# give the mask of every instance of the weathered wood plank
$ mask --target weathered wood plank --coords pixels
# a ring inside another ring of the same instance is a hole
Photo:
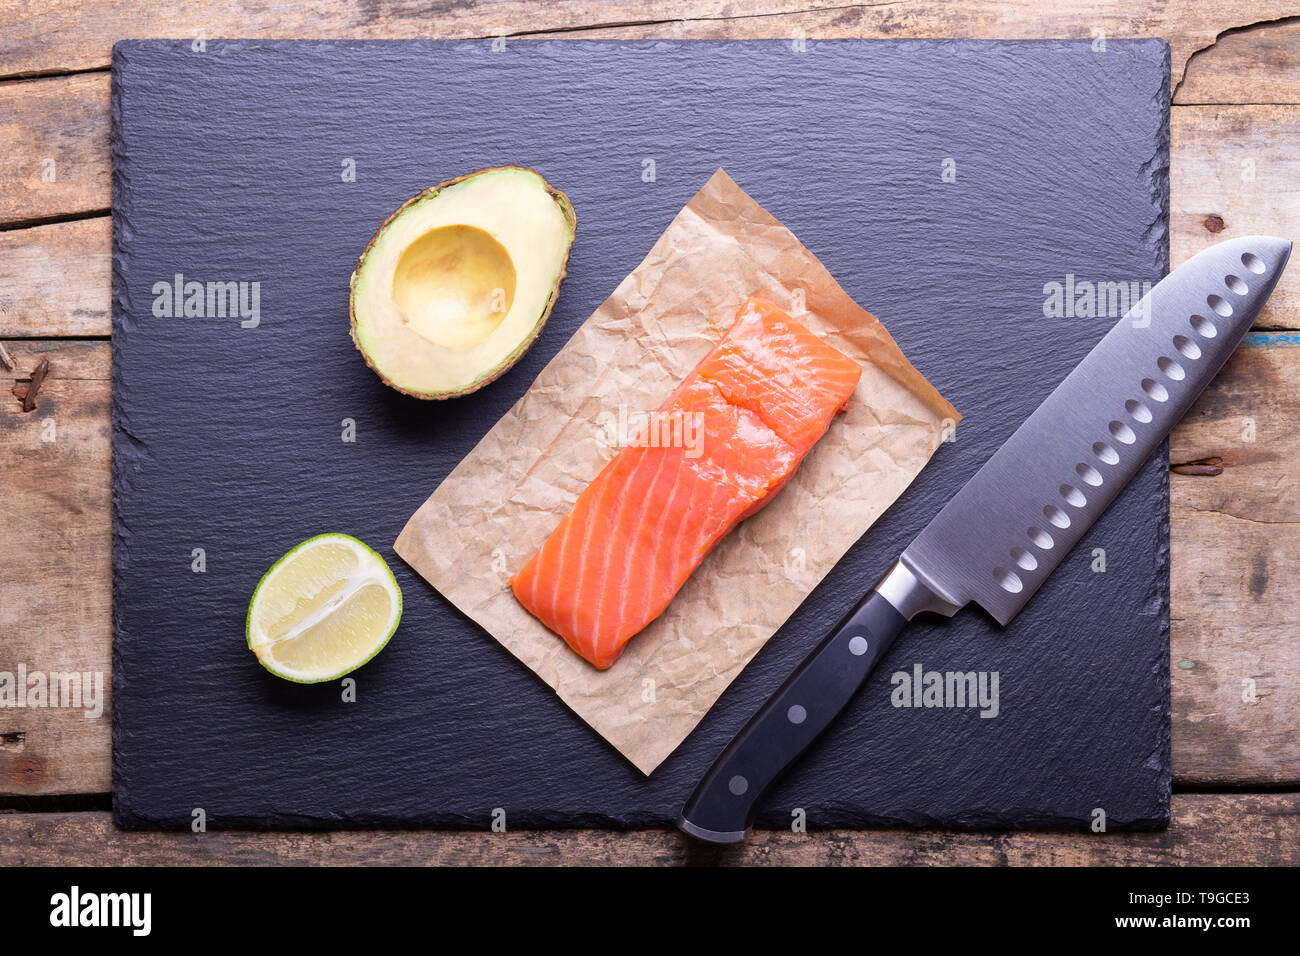
[[[110,333],[111,219],[107,216],[0,232],[0,338],[75,336],[104,336]]]
[[[1300,237],[1300,106],[1197,106],[1174,108],[1171,120],[1171,263],[1175,266],[1218,240],[1260,233]],[[1300,325],[1300,269],[1292,268],[1285,274],[1255,326],[1262,328],[1295,328]]]
[[[739,4],[725,0],[565,0],[541,4],[524,0],[502,0],[430,5],[408,0],[376,6],[336,2],[271,4],[253,8],[231,0],[206,0],[200,4],[178,0],[144,5],[113,0],[47,0],[35,16],[23,0],[2,0],[0,18],[10,29],[0,43],[0,77],[105,68],[113,41],[121,37],[390,38],[419,37],[476,37],[597,30],[594,35],[736,37],[839,36],[1016,38],[1164,36],[1171,42],[1173,79],[1176,84],[1195,55],[1194,67],[1179,93],[1192,102],[1300,102],[1300,71],[1285,68],[1295,60],[1286,24],[1269,23],[1300,12],[1288,0],[1219,0],[1215,3],[1133,5],[1122,0],[998,0],[976,4],[953,4],[938,0],[904,0],[848,4],[834,0],[754,0]]]
[[[0,866],[65,865],[538,865],[845,865],[868,866],[909,865],[1295,865],[1300,862],[1300,795],[1285,793],[1253,795],[1179,794],[1173,798],[1171,827],[1161,833],[1015,832],[1000,834],[934,831],[827,831],[804,834],[758,831],[744,845],[721,848],[701,845],[674,831],[525,831],[500,834],[458,831],[290,833],[215,831],[202,834],[120,831],[105,812],[0,814]]]
[[[1300,459],[1300,346],[1275,345],[1241,348],[1171,437],[1172,462],[1208,462],[1223,470],[1217,475],[1171,475],[1173,769],[1181,784],[1296,784],[1300,779],[1300,607],[1293,590],[1300,579],[1300,482],[1295,465]]]
[[[0,84],[0,213],[0,225],[106,210],[110,206],[109,121],[109,83],[107,74],[89,74]],[[0,23],[6,14],[0,9]]]
[[[101,714],[88,718],[85,698],[76,707],[0,708],[0,793],[23,795],[104,792],[110,786],[110,596],[109,451],[110,356],[107,342],[10,341],[5,345],[17,368],[5,376],[0,401],[0,461],[4,461],[4,524],[0,549],[0,670],[16,676],[18,670],[99,675]],[[37,395],[35,411],[25,414],[9,389],[15,380],[25,379],[43,357],[52,365]]]
[[[330,0],[314,3],[278,3],[251,7],[236,0],[170,0],[144,5],[118,0],[45,0],[38,16],[32,14],[24,0],[1,0],[0,19],[11,27],[0,48],[0,77],[73,70],[101,69],[107,66],[112,43],[119,38],[215,38],[225,36],[252,38],[452,38],[565,32],[600,26],[650,31],[684,18],[764,17],[797,11],[843,8],[842,0],[753,0],[740,4],[724,0],[525,0],[473,0],[432,4],[404,0],[378,5],[363,5]]]

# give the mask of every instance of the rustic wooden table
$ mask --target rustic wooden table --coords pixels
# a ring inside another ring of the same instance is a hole
[[[21,394],[36,364],[47,358],[51,368],[30,414],[6,393],[0,403],[4,506],[0,529],[0,670],[101,671],[110,670],[110,264],[109,59],[112,41],[126,37],[460,37],[517,36],[722,38],[869,37],[1091,38],[1164,37],[1172,46],[1172,265],[1218,239],[1261,232],[1300,237],[1300,3],[1291,0],[1229,0],[1131,3],[1120,0],[1010,0],[957,4],[934,0],[849,4],[834,0],[601,0],[362,4],[290,1],[245,9],[230,0],[145,4],[124,0],[0,0],[0,337],[14,362],[14,386]],[[1173,823],[1167,832],[1147,834],[899,832],[760,833],[742,848],[700,848],[674,832],[546,832],[138,833],[117,831],[110,821],[110,712],[91,720],[75,709],[0,709],[0,864],[372,862],[575,863],[1300,863],[1300,605],[1292,591],[1300,566],[1300,322],[1300,268],[1290,270],[1254,332],[1171,438]]]

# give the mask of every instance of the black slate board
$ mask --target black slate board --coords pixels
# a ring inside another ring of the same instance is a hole
[[[1167,270],[1168,46],[1158,41],[1004,43],[954,41],[713,43],[515,42],[495,53],[489,42],[221,42],[122,41],[113,53],[114,301],[114,816],[121,825],[187,827],[200,807],[209,826],[484,825],[503,807],[509,827],[668,823],[713,757],[767,694],[1110,325],[1110,319],[1044,317],[1045,282],[1157,280]],[[883,319],[912,361],[968,418],[896,506],[867,534],[736,681],[689,739],[648,781],[563,706],[544,685],[391,554],[401,525],[646,251],[677,211],[720,165],[810,247],[852,295]],[[1164,826],[1170,788],[1167,647],[1167,486],[1161,451],[1013,624],[1002,631],[979,609],[911,628],[843,719],[765,801],[760,823],[784,827],[804,807],[810,825],[1088,826],[1101,807],[1111,828]],[[567,280],[547,330],[515,369],[472,398],[428,405],[391,392],[366,368],[347,337],[348,278],[360,249],[390,210],[425,186],[474,169],[509,162],[535,166],[575,200],[580,222]],[[245,604],[261,573],[291,544],[325,530],[346,530],[376,545],[393,565],[406,597],[405,619],[389,648],[357,674],[358,702],[342,703],[339,685],[292,686],[265,674],[243,644]],[[891,707],[891,673],[924,669],[999,672],[1000,713]],[[242,329],[238,318],[157,318],[154,287],[179,273],[194,281],[260,281],[260,325]],[[356,443],[341,442],[342,419],[356,421]],[[1092,571],[1093,548],[1106,549],[1106,573]],[[206,572],[192,571],[193,548],[205,549]]]

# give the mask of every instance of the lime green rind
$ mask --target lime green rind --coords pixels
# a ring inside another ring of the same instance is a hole
[[[392,628],[365,659],[340,671],[318,677],[306,678],[288,675],[271,667],[261,658],[254,655],[258,663],[266,670],[278,678],[298,684],[314,684],[337,680],[355,671],[367,663],[386,647],[400,623],[404,607],[402,592],[391,569],[385,559],[378,552],[356,537],[340,532],[318,534],[301,542],[283,555],[262,575],[250,599],[245,622],[246,646],[252,651],[251,630],[251,618],[253,606],[262,587],[274,571],[292,556],[306,547],[323,539],[345,539],[354,543],[375,557],[388,575],[397,598],[397,611]]]

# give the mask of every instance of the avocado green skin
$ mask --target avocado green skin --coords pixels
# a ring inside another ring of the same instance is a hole
[[[567,271],[567,264],[576,232],[576,212],[568,195],[552,186],[535,168],[513,165],[503,165],[482,169],[448,180],[426,189],[406,201],[384,220],[363,250],[350,279],[349,306],[351,338],[366,363],[384,384],[406,395],[425,400],[443,400],[464,396],[480,389],[498,378],[515,365],[533,344],[548,321]],[[437,392],[423,392],[406,388],[390,380],[373,362],[361,345],[357,333],[356,298],[355,288],[371,249],[394,220],[413,204],[434,196],[450,186],[487,173],[508,169],[525,170],[538,176],[570,224],[569,241],[543,311],[531,331],[508,356],[496,366],[462,389]]]
[[[403,607],[402,591],[387,563],[380,554],[358,539],[344,533],[335,532],[317,535],[303,541],[281,556],[262,576],[250,599],[245,624],[246,646],[252,651],[251,634],[251,612],[260,589],[274,570],[294,554],[308,545],[325,538],[344,538],[356,544],[376,557],[387,572],[398,600],[397,616],[392,629],[365,659],[339,672],[312,679],[293,678],[277,672],[266,664],[260,657],[255,657],[260,665],[277,678],[300,684],[312,684],[336,680],[360,668],[385,648],[400,623]]]

